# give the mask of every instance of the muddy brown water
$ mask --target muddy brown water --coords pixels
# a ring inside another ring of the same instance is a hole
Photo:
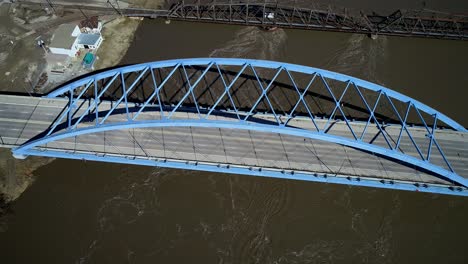
[[[56,160],[34,172],[37,180],[12,206],[13,213],[7,220],[7,231],[0,233],[1,263],[308,263],[467,263],[468,232],[466,225],[468,218],[468,199],[458,197],[261,178],[81,161]],[[160,21],[145,21],[136,33],[134,41],[122,64],[167,59],[194,57],[246,57],[290,62],[342,72],[382,84],[419,100],[443,112],[466,126],[468,122],[464,105],[466,95],[468,46],[465,42],[381,37],[372,42],[366,36],[293,30],[262,31],[257,28],[172,22],[169,26]]]

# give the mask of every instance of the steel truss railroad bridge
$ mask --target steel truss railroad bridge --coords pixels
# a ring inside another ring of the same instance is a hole
[[[211,1],[191,0],[185,0],[173,5],[168,11],[167,18],[180,20],[247,25],[270,27],[277,27],[357,33],[373,35],[385,35],[435,38],[461,40],[468,40],[468,16],[461,14],[450,14],[428,10],[396,10],[388,14],[383,15],[372,12],[350,10],[343,8],[316,6],[312,3],[307,6],[300,6],[296,4],[283,4],[278,1],[251,1],[215,0]]]
[[[468,40],[468,16],[464,14],[451,14],[429,10],[396,10],[387,14],[378,14],[374,12],[353,10],[328,6],[319,6],[312,3],[307,5],[285,4],[280,1],[260,0],[191,0],[179,1],[164,9],[150,9],[133,7],[121,8],[112,1],[108,1],[106,6],[82,3],[81,4],[73,3],[68,4],[49,1],[41,3],[23,0],[17,2],[27,5],[38,5],[49,8],[62,7],[72,9],[84,9],[98,11],[104,14],[116,14],[132,17],[139,17],[158,18],[199,22],[258,26],[270,28],[275,27],[357,33],[373,35],[387,35],[462,40]]]
[[[200,58],[152,62],[105,70],[81,77],[58,88],[43,98],[15,96],[0,96],[0,134],[6,147],[8,139],[15,157],[39,156],[133,164],[239,174],[383,188],[460,195],[468,195],[468,151],[467,130],[449,117],[414,99],[379,85],[346,75],[306,66],[271,61],[217,58]]]

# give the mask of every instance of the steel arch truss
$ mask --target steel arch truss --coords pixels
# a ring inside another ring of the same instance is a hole
[[[460,186],[468,187],[468,180],[458,174],[455,167],[436,136],[439,131],[449,129],[463,133],[468,132],[465,128],[445,115],[411,98],[379,85],[346,75],[310,67],[271,61],[215,58],[173,60],[147,63],[107,70],[84,77],[65,85],[49,94],[47,98],[66,98],[67,102],[63,110],[47,130],[13,151],[16,156],[38,155],[38,151],[48,155],[41,147],[56,140],[104,131],[135,128],[183,126],[227,128],[287,134],[339,144],[379,155],[392,160],[427,171]]]

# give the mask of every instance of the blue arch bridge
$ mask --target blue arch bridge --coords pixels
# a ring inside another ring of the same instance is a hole
[[[468,151],[467,130],[449,117],[420,102],[385,87],[346,75],[305,66],[269,61],[215,58],[201,58],[153,62],[110,69],[81,77],[58,88],[44,97],[39,98],[5,95],[0,96],[0,133],[3,147],[11,147],[15,157],[40,156],[134,164],[281,178],[466,196],[468,192]]]

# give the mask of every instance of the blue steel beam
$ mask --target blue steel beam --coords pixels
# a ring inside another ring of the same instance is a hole
[[[454,171],[434,135],[437,121],[441,121],[456,131],[467,132],[465,128],[445,115],[413,99],[382,86],[349,76],[324,70],[298,65],[278,62],[242,59],[200,58],[163,61],[132,65],[102,72],[77,80],[50,93],[47,97],[52,98],[69,94],[69,103],[45,136],[26,143],[13,151],[18,156],[33,153],[36,147],[60,139],[104,131],[148,127],[178,127],[185,126],[239,129],[292,135],[321,140],[367,151],[433,172],[443,178],[467,187],[468,181]],[[276,112],[270,101],[269,94],[273,84],[282,71],[286,73],[299,97],[284,123]],[[316,116],[306,104],[304,97],[314,82],[319,77],[335,104],[324,128],[320,130],[315,121]],[[241,75],[245,73],[246,68],[251,68],[261,92],[247,113],[241,113],[231,97],[230,90]],[[199,83],[211,69],[218,72],[224,86],[224,91],[215,101],[203,118],[194,91]],[[370,114],[361,135],[357,135],[342,108],[342,101],[348,89],[355,89]],[[159,92],[178,68],[183,70],[189,89],[165,117],[163,108],[167,108],[159,97]],[[130,119],[127,97],[148,70],[151,71],[154,91],[134,116]],[[77,128],[92,107],[92,103],[73,124],[74,107],[84,93],[82,90],[78,96],[73,96],[76,89],[84,86],[87,90],[94,82],[94,105],[96,125],[84,128]],[[384,124],[379,122],[375,114],[376,109],[381,102],[381,98],[387,98],[401,125],[401,129],[395,147],[390,141],[384,128]],[[428,133],[429,142],[427,155],[423,155],[420,148],[413,138],[407,127],[407,117],[412,106],[415,110]],[[117,78],[121,75],[122,95],[100,121],[98,107],[105,92]],[[208,120],[226,94],[234,108],[238,120],[228,121]],[[286,126],[294,117],[294,113],[301,102],[303,103],[316,130],[300,129]],[[249,120],[259,104],[265,98],[277,123],[272,125],[259,124]],[[337,112],[341,113],[353,137],[335,136],[328,133],[329,124]],[[198,118],[185,120],[170,120],[174,113],[182,110],[182,105],[189,96],[193,98]],[[157,104],[162,119],[141,121],[134,120],[149,104],[157,96]],[[374,124],[387,143],[388,148],[364,142],[363,139],[370,124]],[[404,130],[405,130],[421,159],[403,153],[399,147]],[[107,120],[123,100],[125,104],[125,111],[127,115],[127,122],[113,122]],[[219,66],[238,66],[242,68],[228,85]],[[429,162],[433,144],[439,152],[449,169],[448,170]],[[299,87],[290,72],[296,72],[309,75],[311,79],[306,87]],[[344,82],[346,86],[340,96],[335,96],[326,79]],[[203,66],[203,72],[192,85],[186,67]],[[173,68],[171,72],[158,86],[154,74],[153,69]],[[276,72],[268,83],[259,77],[256,69],[270,69]],[[372,107],[362,93],[361,89],[370,91],[378,94],[377,99]],[[128,73],[140,73],[127,89],[123,76]],[[392,100],[401,102],[408,105],[403,119]],[[97,96],[97,80],[112,78]],[[434,125],[429,128],[421,113],[422,112],[434,117]],[[68,116],[66,131],[56,130],[65,116]]]
[[[232,81],[229,85],[226,85],[226,83],[223,77],[218,64],[217,67],[218,71],[222,79],[225,88],[223,93],[214,104],[206,115],[204,119],[207,119],[216,108],[217,106],[226,94],[228,94],[230,98],[232,104],[235,110],[239,120],[241,120],[234,102],[231,97],[229,92],[233,85],[238,79],[245,70],[247,68],[248,64],[244,64],[242,68],[236,75]]]
[[[227,85],[220,68],[218,64],[217,66],[216,64],[217,70],[224,86],[224,91],[217,101],[214,106],[213,105],[207,114],[204,118],[205,119],[207,118],[216,107],[224,96],[227,94],[230,102],[234,109],[234,113],[235,112],[238,119],[239,120],[241,120],[238,109],[237,108],[235,105],[235,104],[229,91],[232,86],[232,84],[234,84],[238,77],[233,80],[228,87],[228,85]],[[239,72],[237,76],[240,76],[244,70],[247,65],[245,65]]]
[[[427,155],[426,160],[430,161],[430,156],[432,147],[434,140],[434,132],[436,131],[437,123],[437,115],[434,115],[434,121],[431,133],[429,135],[430,140],[427,152]]]
[[[177,64],[169,74],[161,83],[159,86],[156,83],[155,77],[154,75],[153,68],[151,68],[151,72],[152,80],[154,86],[155,92],[147,99],[143,105],[135,115],[134,114],[133,120],[135,120],[138,115],[144,110],[149,103],[154,97],[155,95],[157,96],[158,104],[160,111],[161,117],[164,118],[164,115],[161,102],[159,95],[159,91],[163,88],[166,83],[172,76],[176,71],[179,68],[180,64]]]
[[[267,86],[262,92],[260,96],[256,101],[246,116],[243,120],[244,121],[245,121],[251,116],[253,112],[257,107],[261,100],[265,97],[267,92],[276,79],[283,69],[282,65],[280,68],[279,66],[274,76]],[[275,118],[279,125],[279,122],[277,117],[275,114]],[[250,65],[254,71],[255,73],[255,71],[252,65]]]
[[[273,84],[277,77],[281,72],[284,69],[281,67],[272,79],[266,88],[264,88],[262,82],[259,77],[255,68],[251,66],[251,68],[260,87],[262,91],[262,94],[258,100],[256,104],[252,109],[253,109],[258,105],[257,103],[262,100],[262,97],[266,99],[272,113],[278,125],[281,125],[281,123],[268,97],[268,93],[272,84]],[[249,115],[245,118],[246,120],[249,116]]]
[[[399,149],[399,146],[402,138],[403,132],[403,127],[406,127],[406,123],[409,113],[409,112],[411,108],[411,103],[408,103],[407,109],[405,115],[404,120],[401,120],[400,116],[398,115],[399,118],[402,125],[402,129],[400,130],[396,145],[395,144],[395,149]]]
[[[315,74],[314,73],[310,81],[302,93],[300,92],[296,83],[288,70],[286,70],[287,73],[289,78],[292,82],[295,89],[299,96],[299,100],[296,103],[291,111],[288,115],[287,119],[284,123],[283,126],[287,125],[289,121],[293,118],[293,115],[300,103],[302,102],[311,120],[318,132],[320,131],[319,127],[315,121],[315,117],[307,105],[304,99],[304,97],[308,91],[315,79],[317,75]]]
[[[402,127],[400,131],[405,130],[413,145],[416,149],[421,159],[424,159],[424,157],[421,150],[415,141],[413,137],[407,128],[406,121],[402,121],[401,117],[398,111],[390,98],[385,93],[385,96],[390,103],[393,109],[402,125]],[[424,126],[426,126],[424,119],[422,119]]]
[[[126,89],[125,81],[123,72],[121,70],[120,76],[121,74],[121,81],[123,92],[123,96],[120,98],[118,100],[114,105],[107,113],[104,117],[99,123],[99,124],[103,124],[106,120],[112,113],[122,101],[123,98],[124,100],[127,117],[128,120],[130,120],[129,115],[128,105],[127,98],[128,93],[130,92],[141,79],[144,74],[145,74],[149,67],[145,67],[141,72],[133,83]]]
[[[174,109],[170,112],[167,118],[171,118],[172,116],[182,104],[193,90],[203,78],[210,69],[214,62],[209,62],[202,74],[201,75],[196,81],[193,86],[191,84],[189,90],[178,103]],[[187,64],[181,63],[182,65],[186,65]]]

